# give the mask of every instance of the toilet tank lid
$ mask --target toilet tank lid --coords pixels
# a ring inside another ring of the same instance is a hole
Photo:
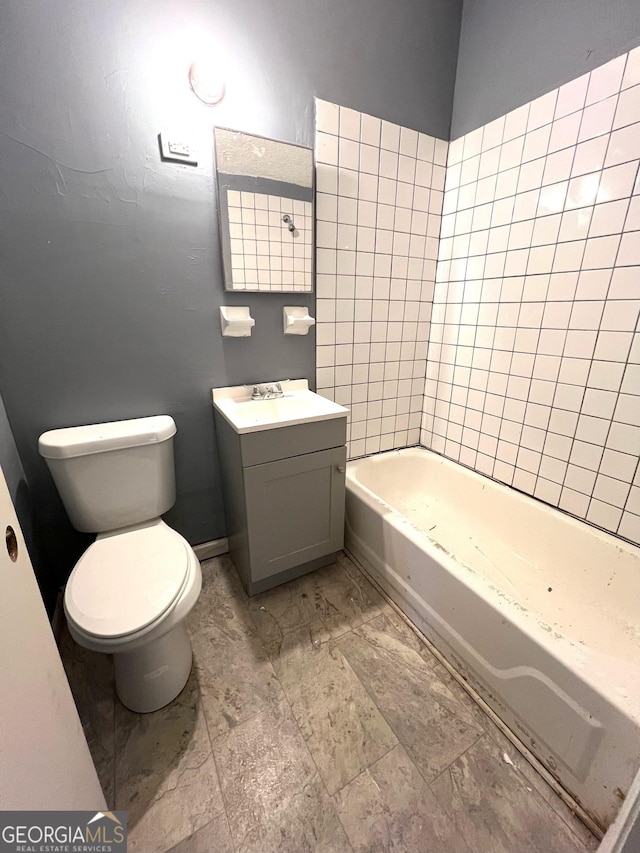
[[[38,444],[40,456],[51,459],[68,458],[158,443],[168,440],[176,433],[176,424],[169,415],[156,416],[113,422],[51,430],[44,433],[40,436]]]

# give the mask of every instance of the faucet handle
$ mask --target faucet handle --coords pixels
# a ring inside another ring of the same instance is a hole
[[[275,385],[275,392],[277,396],[284,396],[283,390],[280,382],[276,382]]]
[[[260,400],[262,397],[262,395],[258,386],[259,385],[254,385],[253,387],[251,399],[254,400]]]

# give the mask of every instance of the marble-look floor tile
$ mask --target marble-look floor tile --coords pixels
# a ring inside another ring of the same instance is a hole
[[[598,847],[595,839],[446,670],[347,556],[340,554],[337,564],[249,600],[228,557],[214,558],[203,563],[203,591],[188,621],[194,648],[195,669],[184,692],[166,708],[149,715],[132,714],[115,701],[111,658],[81,649],[67,636],[61,640],[62,657],[109,805],[129,810],[130,853],[336,853],[358,851],[441,853],[589,853]]]
[[[285,635],[278,645],[278,653],[272,659],[274,668],[292,708],[293,712],[329,794],[336,792],[389,750],[398,741],[389,726],[334,642],[321,644],[311,638],[306,627]]]
[[[529,853],[584,853],[585,847],[536,791],[528,786],[517,769],[504,761],[502,751],[486,734],[439,776],[431,786],[443,809],[447,811],[469,845],[476,850],[486,850],[492,853],[518,853],[525,850]]]
[[[334,796],[338,813],[355,853],[428,853],[469,853],[476,850],[480,853],[494,853],[490,848],[468,847],[452,821],[445,813],[412,761],[401,746],[396,746],[369,769]]]
[[[384,614],[388,625],[388,633],[392,636],[401,639],[403,646],[416,652],[430,668],[434,670],[439,664],[438,660],[425,643],[417,634],[391,606]]]
[[[115,690],[112,658],[108,655],[91,651],[77,644],[70,635],[65,624],[60,640],[60,653],[64,667],[78,711],[89,748],[107,804],[113,809],[114,802],[115,752],[114,740],[115,734]]]
[[[437,666],[439,662],[416,630],[412,626],[381,594],[380,612],[386,616],[396,632],[401,635],[406,645],[413,649],[432,667]],[[338,555],[338,561],[356,584],[363,583],[379,592],[375,586],[352,560],[347,554],[342,553]]]
[[[340,639],[338,643],[345,656],[399,739],[427,781],[434,778],[469,747],[484,732],[473,717],[435,674],[432,667],[415,651],[395,629],[386,615],[381,615]]]
[[[200,600],[206,600],[210,605],[222,598],[239,597],[246,601],[248,597],[243,587],[230,555],[222,555],[201,562],[202,580],[202,588]]]
[[[379,614],[387,604],[371,584],[361,574],[358,583],[351,577],[342,564],[338,562],[296,580],[253,597],[249,601],[249,608],[261,638],[265,643],[270,644],[287,633],[319,620],[333,638],[337,637]]]
[[[199,694],[197,676],[194,670],[181,694],[166,707],[150,714],[135,714],[117,703],[116,710],[116,808],[128,811],[128,840],[130,853],[163,853],[222,813],[224,809],[214,761]]]
[[[520,775],[523,782],[530,792],[534,790],[542,797],[547,804],[565,823],[569,829],[584,846],[586,851],[596,851],[599,845],[599,841],[562,800],[545,780],[517,749],[500,729],[446,669],[439,663],[434,670],[438,676],[448,687],[456,697],[470,712],[498,748],[502,757],[507,756],[512,766]]]
[[[324,787],[288,705],[284,701],[278,706],[272,706],[213,742],[230,827],[236,849],[242,853],[347,853],[351,849],[336,813],[334,805]]]
[[[264,642],[263,645],[270,659],[274,662],[283,656],[292,646],[299,644],[309,648],[318,648],[323,644],[332,642],[332,637],[320,620],[316,620],[285,634],[279,635],[269,642]]]
[[[212,593],[213,586],[207,585],[204,593],[187,620],[192,639],[195,666],[198,672],[200,688],[209,734],[213,738],[227,731],[282,698],[282,691],[250,616],[244,599],[240,596],[216,595]]]
[[[193,834],[189,836],[172,848],[168,853],[234,853],[234,848],[226,815],[224,813],[219,815]]]

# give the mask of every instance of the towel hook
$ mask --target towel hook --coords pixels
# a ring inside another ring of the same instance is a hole
[[[289,214],[285,214],[284,216],[283,214],[282,220],[288,227],[288,229],[292,234],[295,230],[295,226],[291,216]]]

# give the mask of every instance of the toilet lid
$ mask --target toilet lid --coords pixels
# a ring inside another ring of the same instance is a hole
[[[65,607],[68,615],[82,631],[97,637],[114,638],[137,632],[159,618],[171,605],[182,590],[188,570],[188,548],[182,537],[162,522],[98,538],[83,555],[72,572],[65,591]]]

